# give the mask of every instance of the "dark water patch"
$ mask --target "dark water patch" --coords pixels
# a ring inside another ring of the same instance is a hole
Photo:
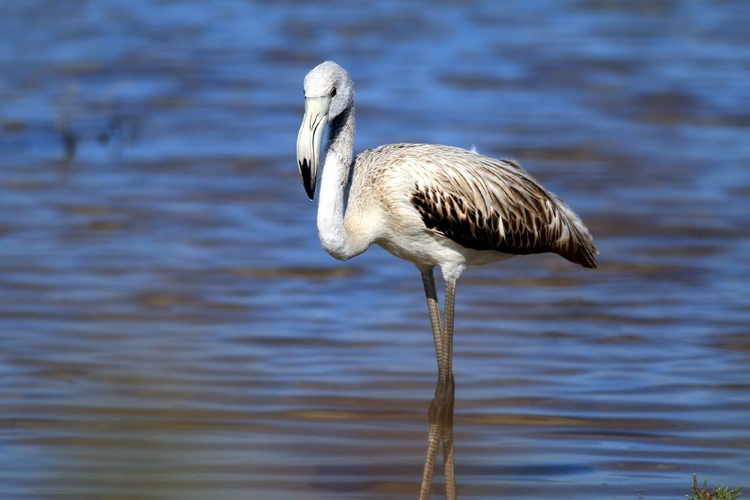
[[[310,280],[339,279],[362,274],[361,270],[355,267],[348,267],[326,268],[313,268],[295,267],[270,269],[258,268],[244,268],[226,269],[222,272],[233,276],[248,277],[271,278],[292,278]]]
[[[469,74],[460,75],[452,74],[447,74],[440,78],[443,83],[461,91],[497,91],[506,88],[512,87],[518,83],[511,80],[496,78],[482,74],[471,75]]]

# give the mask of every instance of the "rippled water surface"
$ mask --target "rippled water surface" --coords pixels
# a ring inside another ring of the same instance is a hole
[[[693,471],[715,483],[750,487],[750,4],[746,2],[625,2],[563,1],[439,3],[187,2],[131,0],[119,2],[3,2],[0,9],[0,491],[3,499],[332,499],[417,498],[436,366],[418,271],[377,248],[347,263],[335,261],[320,248],[315,230],[315,205],[308,202],[297,174],[294,146],[302,111],[302,77],[320,60],[335,59],[349,70],[357,87],[358,149],[404,141],[444,143],[515,158],[583,216],[601,252],[599,271],[587,271],[554,256],[524,257],[467,272],[459,283],[455,341],[456,407],[455,428],[458,493],[463,498],[679,499],[688,492]],[[443,495],[442,476],[437,476],[432,497]]]

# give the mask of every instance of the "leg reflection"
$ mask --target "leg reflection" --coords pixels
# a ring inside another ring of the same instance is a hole
[[[425,463],[419,500],[427,500],[429,496],[438,447],[442,441],[445,478],[446,500],[456,500],[453,443],[454,386],[452,374],[447,382],[438,381],[434,398],[431,403],[428,414],[429,418],[429,428]]]

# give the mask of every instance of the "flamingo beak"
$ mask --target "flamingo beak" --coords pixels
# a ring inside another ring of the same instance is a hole
[[[321,144],[326,126],[328,122],[328,114],[331,100],[330,96],[307,98],[305,102],[305,112],[301,126],[299,130],[297,141],[297,154],[298,166],[305,190],[310,200],[314,199]]]

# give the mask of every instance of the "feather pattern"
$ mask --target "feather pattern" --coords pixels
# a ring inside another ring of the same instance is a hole
[[[357,166],[373,165],[372,175],[398,180],[398,192],[407,193],[409,205],[418,213],[425,228],[466,248],[479,251],[494,251],[512,255],[520,255],[552,252],[585,267],[596,268],[595,256],[598,252],[588,231],[580,220],[562,200],[546,190],[515,161],[490,158],[467,150],[447,146],[416,144],[393,144],[365,152],[357,160]]]

